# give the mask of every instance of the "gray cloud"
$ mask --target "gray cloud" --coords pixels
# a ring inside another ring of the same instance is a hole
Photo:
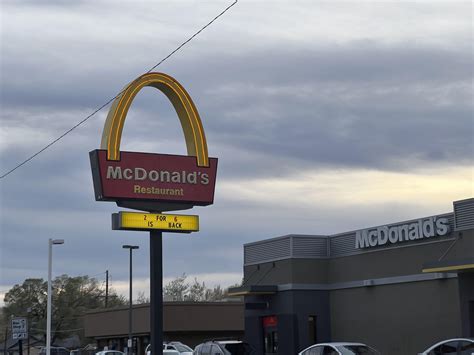
[[[224,63],[207,58],[201,60],[210,64],[200,72],[181,70],[176,76],[186,78],[200,111],[210,139],[222,149],[229,146],[250,154],[257,153],[261,160],[275,154],[291,169],[294,164],[309,162],[315,165],[358,166],[394,169],[408,169],[413,160],[429,162],[458,160],[462,164],[469,163],[472,156],[472,97],[470,54],[449,52],[432,49],[391,48],[387,49],[370,46],[349,46],[345,49],[313,51],[289,51],[248,53],[240,58],[231,58]],[[67,90],[53,83],[50,90],[41,90],[33,85],[22,94],[6,85],[4,101],[8,113],[18,106],[44,109],[36,103],[47,104],[46,112],[68,106],[81,108],[100,97],[106,98],[105,85],[89,88],[91,81],[86,78]],[[130,124],[129,138],[140,137],[153,126],[158,131],[172,126],[174,113],[163,98],[156,104],[157,95],[150,91],[144,98],[137,98],[138,115],[146,116],[135,125]],[[252,174],[269,170],[264,163],[255,160]],[[166,136],[180,140],[180,132],[178,127]],[[190,69],[192,58],[181,66]],[[5,121],[18,119],[12,113]],[[168,125],[158,123],[166,116]],[[410,163],[405,166],[399,162],[404,159]],[[73,124],[77,118],[67,117]],[[238,171],[246,173],[239,166]]]
[[[356,28],[353,21],[344,26],[345,7],[326,3],[316,9],[305,3],[275,5],[270,16],[261,16],[268,8],[245,1],[234,13],[157,69],[175,76],[191,94],[202,116],[211,155],[220,158],[216,202],[214,206],[192,210],[201,217],[202,232],[192,235],[165,236],[165,277],[188,273],[240,272],[242,263],[242,243],[289,233],[331,233],[420,216],[420,209],[428,214],[448,211],[422,201],[337,205],[337,201],[309,201],[303,205],[299,200],[268,203],[263,199],[232,196],[222,185],[238,182],[242,188],[264,179],[292,181],[299,174],[328,169],[404,171],[415,172],[435,166],[470,166],[474,155],[472,108],[472,43],[466,43],[470,29],[458,30],[459,16],[433,5],[431,13],[419,12],[423,32],[395,39],[371,36],[369,32],[350,38],[347,33]],[[131,5],[105,11],[107,3],[97,5],[103,15],[102,21],[87,2],[72,10],[61,0],[20,7],[8,1],[9,11],[26,25],[2,32],[0,166],[3,172],[64,132],[166,54],[216,11],[208,6],[189,27],[189,16],[155,23],[156,14]],[[148,235],[140,232],[111,232],[109,215],[119,209],[112,203],[95,203],[88,161],[88,151],[98,148],[106,110],[0,183],[1,284],[15,284],[27,277],[45,277],[47,237],[66,238],[66,244],[55,249],[55,271],[94,275],[109,269],[117,280],[127,278],[128,267],[121,244],[139,243],[135,269],[138,277],[148,276]],[[128,115],[121,149],[186,154],[182,133],[172,107],[163,96],[147,89],[140,93]],[[319,11],[340,26],[322,25],[317,31],[310,27],[296,30],[287,24],[296,22],[286,11],[303,16],[307,7],[312,16],[295,24],[311,24],[313,14]],[[422,11],[400,3],[388,10],[387,19],[391,24],[404,22],[400,14]],[[441,43],[427,40],[438,37],[439,26],[429,25],[448,15],[453,31],[443,30]],[[52,27],[41,26],[47,18]],[[328,39],[320,40],[326,30]],[[178,5],[180,11],[189,4]]]
[[[243,50],[241,54],[228,57],[221,52],[185,55],[162,67],[169,67],[177,78],[186,78],[185,82],[198,93],[197,98],[215,88],[231,93],[239,89],[267,90],[273,88],[285,88],[292,89],[309,87],[325,91],[336,85],[340,87],[340,94],[355,94],[344,90],[345,86],[360,86],[363,90],[373,86],[407,88],[425,83],[431,86],[444,86],[461,82],[468,83],[472,76],[471,55],[469,48],[457,52],[438,48],[412,47],[406,44],[386,48],[382,43],[353,43],[337,48],[317,47],[294,47],[290,49],[272,46],[254,51]],[[87,107],[95,103],[102,103],[121,90],[124,85],[147,69],[132,62],[118,63],[99,57],[90,58],[98,62],[96,66],[87,66],[79,72],[74,68],[82,62],[58,63],[46,72],[42,69],[55,59],[48,56],[39,60],[25,56],[14,52],[7,51],[8,56],[4,59],[4,81],[3,100],[7,106],[29,105],[36,106],[50,105],[54,107],[70,106]],[[287,95],[300,94],[297,90],[290,90]],[[23,72],[32,73],[25,78]]]

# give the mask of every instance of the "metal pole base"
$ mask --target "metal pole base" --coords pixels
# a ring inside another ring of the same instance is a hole
[[[162,291],[163,287],[162,254],[162,232],[158,231],[150,231],[150,313],[150,326],[151,334],[150,338],[152,355],[163,355],[163,298]]]

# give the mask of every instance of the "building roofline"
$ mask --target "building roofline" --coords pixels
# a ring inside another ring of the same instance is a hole
[[[244,248],[246,246],[256,245],[268,242],[269,241],[282,240],[284,239],[296,237],[296,238],[301,237],[310,237],[327,239],[328,237],[327,235],[307,234],[286,234],[288,235],[279,236],[266,239],[247,243],[244,244]]]
[[[180,301],[164,301],[163,304],[164,307],[169,306],[198,306],[202,307],[202,306],[206,307],[215,306],[221,307],[228,306],[241,306],[244,301],[237,299],[236,300],[226,301],[216,301],[212,302],[208,301],[202,302]],[[121,311],[126,311],[130,310],[128,305],[119,307],[98,309],[86,311],[85,314],[91,314],[112,312]],[[132,309],[143,308],[149,308],[151,303],[144,303],[142,304],[136,304],[132,305]]]

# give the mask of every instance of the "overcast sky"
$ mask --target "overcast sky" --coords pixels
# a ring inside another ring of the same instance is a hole
[[[188,235],[168,234],[164,236],[164,282],[184,273],[212,285],[228,286],[242,280],[243,243],[292,233],[330,234],[452,211],[452,201],[473,196],[473,2],[401,1],[262,1],[240,0],[232,9],[157,69],[174,77],[187,89],[200,113],[207,137],[210,156],[220,158],[214,206],[194,208],[190,213],[200,215],[201,232]],[[228,1],[200,1],[4,0],[1,5],[1,58],[0,175],[43,147],[115,95],[126,84],[149,69],[232,2]],[[110,214],[121,210],[112,202],[95,202],[88,153],[98,148],[108,107],[26,165],[0,181],[1,254],[0,296],[15,284],[31,277],[47,278],[47,238],[64,238],[66,244],[54,247],[53,274],[88,275],[104,280],[106,269],[112,275],[112,286],[127,294],[128,256],[121,244],[137,244],[141,248],[134,253],[135,290],[148,294],[149,272],[149,235],[145,232],[111,231]],[[159,91],[147,87],[137,96],[127,116],[121,150],[187,154],[180,125],[172,106]]]

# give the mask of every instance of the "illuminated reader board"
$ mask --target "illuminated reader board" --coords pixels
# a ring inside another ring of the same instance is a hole
[[[187,233],[199,231],[199,216],[195,215],[180,215],[148,213],[124,212],[112,213],[112,230],[143,230],[147,231],[154,230],[173,232]]]

